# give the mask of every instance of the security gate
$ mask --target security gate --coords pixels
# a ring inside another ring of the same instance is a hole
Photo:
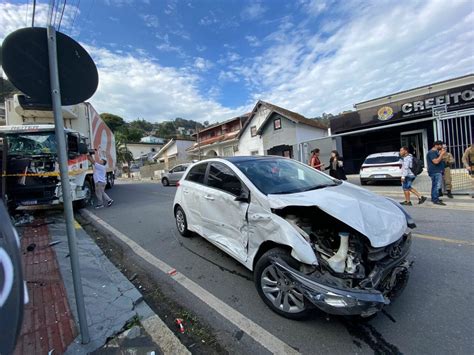
[[[435,123],[436,127],[435,132],[437,132],[438,138],[446,143],[448,151],[452,154],[455,160],[454,169],[452,169],[453,185],[453,190],[457,191],[462,190],[469,191],[472,187],[473,180],[469,175],[463,165],[462,161],[462,157],[465,151],[474,141],[474,134],[473,130],[474,124],[474,109],[453,112],[443,112],[444,110],[433,111],[433,115],[436,119]]]

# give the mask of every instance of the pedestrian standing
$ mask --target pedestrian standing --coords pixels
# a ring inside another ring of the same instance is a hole
[[[465,151],[462,157],[462,162],[464,166],[468,172],[471,178],[471,185],[472,190],[471,193],[471,197],[474,198],[474,144],[471,144]]]
[[[426,201],[426,197],[422,196],[416,189],[412,187],[412,184],[416,178],[416,175],[412,172],[413,164],[413,156],[409,153],[409,149],[406,145],[400,148],[400,156],[403,158],[401,183],[405,198],[405,201],[400,204],[404,205],[411,206],[412,204],[410,200],[410,193],[415,194],[418,198],[418,204],[422,204]]]
[[[445,206],[442,200],[439,199],[439,191],[441,187],[442,181],[442,176],[445,166],[443,159],[444,155],[446,154],[446,150],[443,149],[443,142],[438,140],[434,142],[432,149],[427,153],[428,173],[430,177],[432,182],[431,193],[431,200],[434,204],[439,205]]]
[[[343,160],[342,158],[337,151],[338,150],[333,150],[331,153],[330,161],[329,162],[329,166],[325,168],[325,170],[329,170],[329,175],[337,179],[342,180],[347,180],[347,179],[343,165]]]
[[[317,149],[312,150],[309,162],[309,165],[314,168],[321,171],[324,166],[323,162],[322,164],[319,158],[320,154],[320,149],[316,148]]]
[[[104,201],[109,208],[114,202],[105,192],[106,182],[106,168],[107,160],[100,158],[97,162],[92,156],[93,152],[87,157],[93,166],[93,177],[95,185],[95,191],[97,202],[95,208],[99,209],[104,207]]]
[[[443,174],[443,181],[445,190],[448,198],[453,198],[452,191],[452,178],[451,169],[454,168],[455,160],[453,156],[450,152],[447,151],[447,147],[445,144],[442,148],[446,150],[446,154],[443,157],[443,161],[445,164],[445,166]],[[440,193],[440,196],[442,196],[442,193]]]

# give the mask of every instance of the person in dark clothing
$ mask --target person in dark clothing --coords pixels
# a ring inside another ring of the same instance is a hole
[[[432,202],[437,205],[446,205],[439,198],[439,191],[441,187],[445,165],[443,158],[447,151],[443,147],[443,141],[435,141],[431,150],[427,153],[428,173],[432,181],[431,198]]]
[[[340,156],[336,149],[331,152],[331,157],[330,159],[329,166],[325,168],[325,170],[329,170],[329,175],[337,179],[342,180],[347,180],[347,179],[344,168],[343,167],[343,160]]]

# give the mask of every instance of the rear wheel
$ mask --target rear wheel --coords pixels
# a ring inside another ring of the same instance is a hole
[[[367,180],[363,180],[361,179],[360,181],[361,185],[367,185],[368,183],[368,181]]]
[[[190,236],[190,232],[188,229],[186,216],[184,210],[179,206],[177,206],[175,211],[175,215],[176,225],[179,232],[183,237],[188,237]]]
[[[166,177],[162,179],[162,185],[165,186],[169,186],[169,181]]]
[[[109,173],[108,175],[107,173],[107,183],[106,188],[110,189],[114,186],[114,182],[115,180],[114,175],[113,173]]]
[[[260,296],[267,306],[276,313],[290,319],[302,319],[308,316],[310,312],[309,305],[302,292],[298,289],[293,281],[288,278],[275,266],[271,262],[272,258],[280,258],[293,268],[298,269],[300,263],[293,259],[288,251],[280,248],[268,250],[258,261],[255,268],[255,285]]]

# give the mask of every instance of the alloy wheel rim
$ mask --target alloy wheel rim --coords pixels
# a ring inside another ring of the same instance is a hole
[[[304,302],[304,297],[301,291],[295,287],[295,283],[289,279],[273,265],[269,265],[264,270],[261,277],[261,288],[266,298],[272,302],[273,306],[277,308],[277,309],[286,313],[296,313],[304,311],[306,308]]]
[[[184,216],[182,212],[180,211],[178,211],[176,215],[176,221],[178,229],[181,232],[183,232],[185,228]]]

